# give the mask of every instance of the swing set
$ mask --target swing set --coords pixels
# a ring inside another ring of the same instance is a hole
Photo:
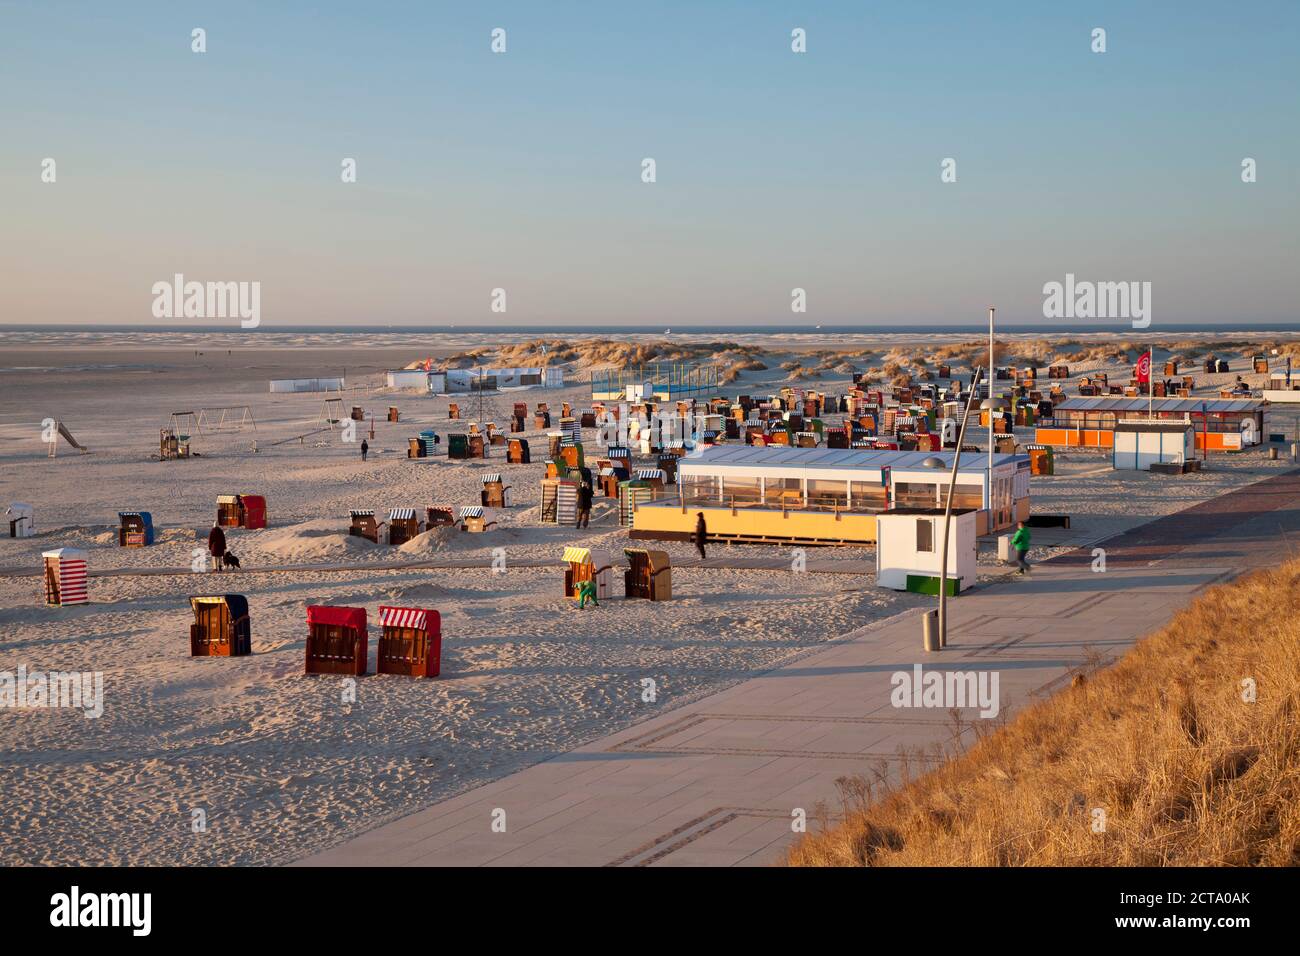
[[[228,429],[238,432],[247,427],[257,430],[255,419],[248,404],[233,406],[204,408],[200,410],[195,426],[200,434],[204,434],[203,429],[205,425],[214,432]]]
[[[325,424],[331,429],[349,419],[348,415],[345,410],[342,398],[325,398],[322,403],[321,412],[318,421]]]

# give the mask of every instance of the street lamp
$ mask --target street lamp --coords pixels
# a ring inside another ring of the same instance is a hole
[[[940,567],[938,620],[939,640],[938,645],[941,649],[946,646],[946,626],[947,568],[948,546],[953,498],[963,442],[969,420],[970,409],[982,369],[976,368],[972,376],[971,387],[955,447],[946,497]],[[938,456],[930,456],[922,461],[923,467],[940,470],[946,467],[946,463]],[[989,398],[982,401],[980,407],[991,412],[1006,403],[1000,399]]]
[[[989,399],[993,398],[993,383],[996,379],[994,327],[995,307],[988,307],[989,332],[988,355],[988,386],[987,390]],[[992,480],[994,437],[993,417],[990,410],[988,425],[988,478],[986,484],[987,501],[986,506],[991,514],[992,502]]]

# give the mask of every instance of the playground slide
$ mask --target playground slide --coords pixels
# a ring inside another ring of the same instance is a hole
[[[88,449],[80,444],[71,434],[61,422],[57,426],[59,434],[74,448],[86,453]]]

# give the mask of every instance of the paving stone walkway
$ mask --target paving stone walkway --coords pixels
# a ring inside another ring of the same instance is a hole
[[[923,668],[997,673],[1003,715],[1055,692],[1092,661],[1119,657],[1139,638],[1160,626],[1204,588],[1300,552],[1300,473],[1297,469],[1105,541],[1107,571],[1093,572],[1091,547],[1043,563],[1029,576],[982,588],[950,602],[949,647],[931,655],[922,650],[919,611],[901,615],[818,648],[779,668],[679,708],[663,697],[646,711],[662,711],[627,729],[412,814],[300,862],[307,865],[586,865],[598,866],[761,865],[777,862],[792,839],[792,813],[824,804],[838,806],[837,777],[881,774],[896,781],[905,762],[918,768],[937,745],[962,748],[972,740],[978,711],[967,708],[958,724],[943,709],[895,708],[890,703],[892,673]],[[506,831],[493,831],[503,811]]]

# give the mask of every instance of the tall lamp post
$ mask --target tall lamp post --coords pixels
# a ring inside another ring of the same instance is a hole
[[[971,387],[961,425],[956,442],[946,497],[943,532],[939,589],[939,648],[946,647],[946,631],[947,563],[950,525],[956,480],[958,473],[963,442],[969,420],[969,415],[982,369],[977,368],[972,377]],[[989,411],[991,423],[993,411],[1005,405],[1004,401],[990,397],[981,402],[980,409]],[[923,460],[922,465],[927,468],[942,470],[947,464],[938,456],[930,456]]]
[[[988,419],[988,446],[986,492],[987,497],[986,506],[991,516],[993,504],[993,487],[992,483],[994,444],[994,429],[993,416],[991,410]],[[988,307],[989,329],[989,345],[987,383],[987,399],[993,399],[993,382],[995,381],[994,328],[995,307]],[[971,388],[974,389],[974,381]]]

